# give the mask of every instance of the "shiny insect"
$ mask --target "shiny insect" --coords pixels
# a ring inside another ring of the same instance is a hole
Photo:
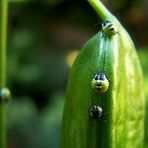
[[[115,24],[110,21],[107,20],[103,22],[102,25],[102,31],[109,35],[111,35],[111,36],[116,34],[118,31],[117,27],[114,25]]]
[[[99,106],[91,106],[90,109],[90,116],[94,119],[101,119],[103,111],[101,107]]]
[[[109,87],[109,82],[104,73],[103,72],[99,72],[99,73],[95,75],[91,82],[91,85],[93,89],[97,92],[105,93]]]

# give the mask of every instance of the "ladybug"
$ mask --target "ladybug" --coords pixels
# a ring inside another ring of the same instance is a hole
[[[92,80],[91,83],[92,88],[97,92],[105,93],[109,87],[109,82],[104,73],[102,72],[100,72],[96,74]]]
[[[100,119],[102,117],[102,113],[103,113],[102,107],[98,106],[94,106],[90,107],[90,116],[94,119]]]
[[[118,31],[117,27],[110,21],[107,20],[103,22],[102,25],[102,31],[109,35],[111,35],[111,36],[116,34]]]

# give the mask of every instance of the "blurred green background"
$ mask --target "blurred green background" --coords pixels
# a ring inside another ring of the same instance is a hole
[[[8,105],[8,148],[59,148],[62,113],[64,103],[66,86],[71,66],[77,54],[85,42],[99,30],[100,19],[94,11],[85,0],[9,0],[8,38],[8,85],[12,92],[12,100]],[[138,50],[137,50],[141,60],[145,78],[145,91],[147,98],[145,128],[145,147],[148,147],[148,91],[148,35],[148,21],[147,17],[148,13],[148,0],[102,0],[105,5],[116,15],[128,31],[133,39]]]

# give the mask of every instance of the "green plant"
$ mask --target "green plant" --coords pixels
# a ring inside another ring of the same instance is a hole
[[[6,87],[6,38],[7,18],[7,0],[1,0],[0,3],[0,148],[6,148],[6,108],[5,99],[7,100],[9,97],[10,93],[8,89],[4,87]]]
[[[63,119],[63,125],[61,141],[61,148],[94,148],[98,147],[105,148],[139,148],[143,147],[144,125],[144,106],[143,83],[143,78],[139,61],[134,45],[131,39],[116,17],[113,16],[104,6],[100,1],[96,0],[87,0],[93,7],[102,19],[103,20],[102,29],[92,38],[87,42],[79,54],[73,65],[71,72],[67,90]],[[99,92],[103,87],[104,80],[103,75],[104,73],[109,82],[109,87],[107,91]],[[99,91],[97,92],[93,90],[94,86]],[[91,83],[94,78],[95,82],[93,80],[93,88],[91,87]],[[99,75],[97,78],[95,74]]]
[[[147,60],[148,48],[146,47],[144,48],[139,49],[139,51],[140,49],[139,56],[141,62],[144,75],[144,82],[145,98],[145,124],[144,131],[145,133],[144,138],[145,148],[147,148],[148,146],[148,68],[147,70],[148,64]]]

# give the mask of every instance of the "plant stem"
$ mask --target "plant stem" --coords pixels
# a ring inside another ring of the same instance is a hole
[[[2,148],[6,148],[6,144],[7,146],[6,141],[7,141],[6,138],[6,107],[4,103],[0,103],[0,147]]]
[[[7,0],[0,0],[0,88],[5,87],[6,75],[6,37],[7,31],[6,33],[7,29]]]
[[[6,45],[7,23],[7,12],[8,4],[8,0],[0,0],[0,89],[4,88],[6,84]],[[0,148],[6,148],[6,107],[5,102],[2,102],[1,100],[0,105]]]
[[[92,6],[102,19],[102,20],[111,19],[111,21],[114,17],[106,8],[100,1],[101,0],[87,0],[90,4]]]

